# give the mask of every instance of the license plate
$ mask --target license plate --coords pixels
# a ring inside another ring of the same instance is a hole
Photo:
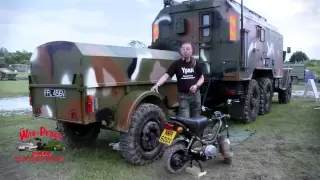
[[[171,145],[177,133],[176,131],[172,130],[170,130],[164,129],[159,139],[159,143],[160,142],[167,145]]]
[[[64,89],[44,89],[44,96],[47,97],[52,97],[65,98],[66,94]]]

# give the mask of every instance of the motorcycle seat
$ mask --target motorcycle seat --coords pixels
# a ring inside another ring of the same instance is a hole
[[[210,122],[206,116],[201,116],[190,118],[183,117],[179,116],[171,116],[170,119],[178,122],[183,124],[184,125],[188,128],[194,133],[195,133],[199,136],[201,136],[203,132],[206,127]]]

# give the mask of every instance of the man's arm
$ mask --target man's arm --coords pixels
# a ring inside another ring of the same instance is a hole
[[[199,88],[204,82],[204,78],[202,68],[199,64],[198,62],[196,65],[197,66],[197,70],[198,76],[200,76],[196,84]]]
[[[162,76],[161,77],[156,84],[157,86],[161,86],[169,77],[170,76],[166,73]]]
[[[204,76],[202,74],[201,76],[197,82],[196,84],[199,88],[204,82]]]
[[[159,86],[160,86],[165,82],[166,82],[168,78],[173,76],[175,73],[176,66],[176,62],[173,62],[169,67],[166,73],[163,75],[162,76],[158,81],[156,85]]]

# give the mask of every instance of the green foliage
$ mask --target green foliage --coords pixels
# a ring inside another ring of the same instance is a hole
[[[133,40],[129,42],[128,45],[135,48],[145,48],[146,46],[143,42],[135,40]]]
[[[320,60],[313,60],[315,59],[311,60],[302,62],[306,65],[307,69],[308,69],[313,72],[316,77],[320,77]]]
[[[308,56],[303,52],[301,51],[295,51],[297,52],[293,53],[289,60],[289,62],[294,63],[296,63],[304,61],[309,60]]]
[[[30,60],[32,53],[30,52],[25,51],[25,50],[13,52],[9,52],[6,48],[1,47],[0,50],[0,57],[4,57],[5,59],[6,64],[30,64],[29,58]]]

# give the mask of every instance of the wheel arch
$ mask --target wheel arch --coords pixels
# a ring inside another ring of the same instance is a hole
[[[263,77],[271,78],[270,79],[271,81],[274,77],[273,73],[271,69],[255,69],[252,76],[252,79],[257,79]]]
[[[131,118],[133,113],[138,106],[142,103],[151,103],[157,105],[165,112],[166,116],[168,112],[164,102],[164,97],[158,93],[150,91],[132,91],[121,99],[116,108],[114,119],[115,121],[114,126],[113,128],[121,132],[128,132],[129,126],[130,128]]]

